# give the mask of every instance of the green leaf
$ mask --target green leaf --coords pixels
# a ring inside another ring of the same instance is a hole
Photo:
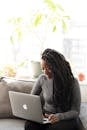
[[[63,7],[59,4],[55,5],[57,6],[57,9],[59,9],[64,12],[64,11]]]
[[[10,18],[8,21],[8,22],[14,24],[12,25],[17,25],[21,23],[23,19],[22,17],[12,17],[14,18]]]
[[[51,0],[44,0],[45,3],[47,3],[48,7],[54,11],[55,9],[56,11],[56,4]]]
[[[18,67],[22,67],[28,64],[28,59],[26,59],[22,61],[18,64]]]
[[[64,19],[70,20],[70,16],[63,16]]]
[[[67,26],[66,22],[62,19],[62,27],[65,32],[67,30]]]
[[[17,66],[22,67],[25,65],[25,61],[22,62]]]
[[[21,21],[23,20],[22,17],[18,17],[16,20],[17,23],[23,22]]]
[[[37,14],[34,21],[34,25],[36,26],[40,23],[42,18],[42,14]]]
[[[13,36],[10,36],[10,40],[11,44],[14,44],[14,41]]]
[[[56,29],[56,25],[54,25],[53,28],[53,32],[55,32],[57,28]]]

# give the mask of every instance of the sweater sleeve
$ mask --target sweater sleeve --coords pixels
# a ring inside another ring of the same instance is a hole
[[[74,87],[73,85],[73,92],[72,97],[73,95],[72,100],[72,101],[71,105],[72,103],[71,108],[69,111],[62,113],[56,113],[57,117],[58,115],[59,120],[65,120],[75,118],[79,116],[80,111],[81,97],[80,89],[78,81],[75,79],[75,83],[73,83]]]
[[[40,95],[40,94],[42,90],[42,89],[41,85],[42,87],[41,83],[42,79],[42,75],[41,74],[35,83],[32,89],[31,94],[36,95]]]

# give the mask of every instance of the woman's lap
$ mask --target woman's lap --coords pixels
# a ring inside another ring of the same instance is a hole
[[[74,120],[64,120],[54,124],[48,126],[50,127],[45,130],[77,130],[77,124],[76,120],[72,119]]]
[[[25,130],[78,130],[77,126],[77,122],[76,119],[71,119],[73,120],[66,120],[60,121],[56,123],[52,124],[41,124],[30,121],[26,121],[25,126]]]
[[[46,127],[42,124],[37,123],[32,121],[26,121],[25,124],[25,130],[45,130],[44,127]]]

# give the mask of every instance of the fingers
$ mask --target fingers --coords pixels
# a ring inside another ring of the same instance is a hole
[[[57,116],[55,114],[51,114],[52,115],[49,115],[48,119],[52,122],[50,123],[54,123],[59,121]]]
[[[52,124],[59,121],[58,117],[54,114],[45,114],[45,117],[49,119],[49,122],[50,120]]]
[[[45,113],[45,117],[48,118],[49,116],[50,115]]]

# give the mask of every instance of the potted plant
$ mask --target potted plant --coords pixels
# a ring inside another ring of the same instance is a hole
[[[56,3],[52,0],[44,0],[43,4],[44,10],[39,9],[34,15],[32,23],[32,29],[30,29],[34,31],[33,32],[38,38],[40,42],[40,46],[39,44],[40,50],[39,55],[41,54],[44,49],[44,44],[49,33],[47,32],[51,32],[55,33],[58,29],[60,32],[60,27],[62,32],[63,31],[64,33],[67,29],[68,24],[68,20],[71,18],[67,15],[66,14],[62,6],[58,3]],[[39,61],[32,61],[32,63],[33,73],[34,71],[36,76],[37,75],[38,77],[38,75],[41,71],[40,65]],[[44,30],[43,33],[42,32],[42,30]],[[42,33],[42,35],[40,34]]]
[[[14,18],[13,17],[10,21],[10,23],[12,23],[14,27],[14,33],[12,33],[11,37],[10,35],[10,40],[13,47],[14,57],[16,63],[17,57],[18,52],[19,54],[20,44],[21,39],[23,36],[23,32],[22,27],[26,28],[27,31],[28,29],[28,31],[33,33],[38,39],[40,44],[37,46],[40,48],[38,54],[39,55],[41,54],[44,49],[44,44],[46,40],[46,39],[48,36],[49,32],[55,33],[58,29],[60,32],[60,29],[65,32],[67,29],[68,21],[70,18],[65,12],[62,6],[58,3],[56,3],[52,0],[44,0],[39,2],[44,2],[42,3],[44,8],[45,9],[38,8],[38,10],[33,14],[31,19],[32,19],[31,21],[29,16],[29,20],[28,24],[26,21],[23,20],[27,20],[20,17]],[[40,66],[40,62],[39,60],[37,61],[33,59],[31,62],[32,67],[33,69],[32,68],[33,73],[35,72],[34,77],[36,77],[41,73],[42,73]],[[15,46],[16,44],[18,44],[16,49]],[[15,37],[17,41],[18,42],[15,42]],[[42,27],[43,29],[43,34],[42,31]],[[26,24],[22,24],[22,22],[24,23]],[[36,70],[36,72],[34,71]],[[32,52],[33,54],[33,51]]]

